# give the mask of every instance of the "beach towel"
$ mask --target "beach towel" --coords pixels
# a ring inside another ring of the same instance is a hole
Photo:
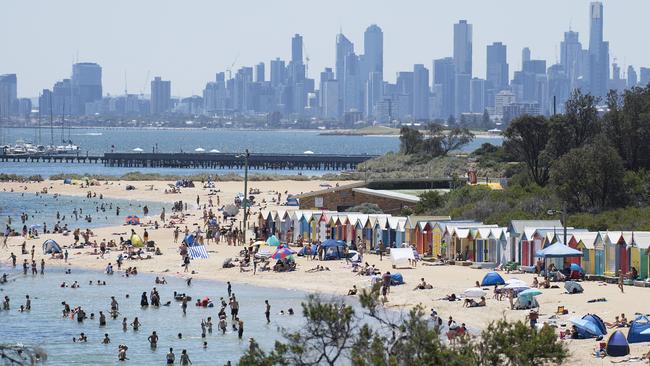
[[[196,246],[194,246],[188,247],[188,252],[189,256],[193,259],[206,259],[209,257],[207,251],[204,246],[200,245]]]

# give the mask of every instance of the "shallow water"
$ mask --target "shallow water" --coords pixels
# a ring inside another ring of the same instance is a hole
[[[36,229],[41,233],[43,223],[47,224],[47,228],[50,232],[58,221],[62,227],[66,223],[69,229],[82,228],[89,228],[118,225],[124,224],[127,215],[137,215],[144,220],[143,209],[145,205],[149,208],[149,216],[158,217],[164,206],[169,213],[172,205],[156,202],[143,201],[90,198],[61,195],[56,197],[52,194],[42,195],[37,195],[33,192],[0,192],[0,222],[7,224],[11,216],[12,227],[20,233],[23,225],[20,219],[21,213],[27,213],[29,217],[25,224],[28,228],[35,224],[42,226]],[[89,213],[92,217],[92,221],[88,222],[82,218]],[[82,210],[82,214],[78,214],[78,219],[76,219],[72,211],[76,208],[78,213]],[[116,206],[120,206],[120,216],[116,215]],[[60,214],[60,220],[56,218],[57,210]],[[100,209],[102,204],[104,204],[105,212]]]
[[[271,348],[278,334],[278,326],[294,328],[301,324],[301,303],[305,298],[305,294],[298,291],[263,288],[240,284],[233,284],[233,290],[240,303],[240,318],[246,323],[243,340],[239,340],[236,332],[231,331],[230,312],[227,308],[229,330],[224,336],[218,330],[218,304],[213,308],[201,308],[189,303],[186,316],[182,315],[180,303],[175,301],[168,307],[142,309],[139,305],[140,295],[156,286],[161,295],[161,303],[172,300],[173,290],[185,292],[195,300],[207,296],[218,302],[220,297],[228,297],[225,283],[194,280],[188,289],[183,279],[167,277],[168,285],[154,285],[154,275],[141,274],[127,278],[117,275],[110,276],[97,272],[72,269],[72,274],[66,275],[59,269],[46,269],[46,275],[23,276],[21,272],[5,268],[0,268],[0,273],[11,271],[10,278],[15,279],[7,285],[0,285],[0,296],[8,295],[11,300],[11,311],[0,311],[0,343],[8,342],[42,346],[48,353],[47,365],[117,365],[117,348],[120,343],[128,345],[128,365],[162,365],[169,347],[173,347],[178,361],[181,350],[186,348],[194,365],[223,365],[228,359],[235,364],[247,346],[249,337],[253,337],[266,349]],[[98,318],[80,323],[61,316],[62,300],[73,306],[82,306],[89,316],[91,312],[97,315],[100,310],[108,313],[110,306],[110,296],[116,296],[122,314],[116,321],[107,316],[107,327],[99,327]],[[200,322],[209,316],[213,317],[214,333],[207,335],[208,349],[203,349]],[[127,317],[130,324],[136,315],[142,324],[137,332],[130,329],[124,333],[121,324],[122,317]],[[32,299],[32,311],[22,313],[18,310],[27,293]],[[155,330],[159,336],[158,348],[152,351],[146,338]],[[264,299],[269,299],[271,306],[271,325],[266,325]],[[59,284],[64,281],[70,283],[77,281],[82,284],[80,289],[60,288]],[[88,343],[73,343],[72,338],[78,336],[82,331],[88,336]],[[282,309],[286,311],[290,306],[298,313],[293,316],[281,316],[276,314]],[[107,286],[88,285],[88,280],[106,280]],[[112,339],[109,345],[101,344],[105,332]],[[177,338],[178,332],[183,334],[182,341]]]

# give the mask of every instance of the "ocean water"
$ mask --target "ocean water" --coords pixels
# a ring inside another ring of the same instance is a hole
[[[58,221],[62,227],[66,223],[70,229],[79,228],[90,228],[123,224],[127,215],[137,215],[144,219],[143,212],[144,205],[148,207],[150,216],[157,217],[165,206],[167,212],[171,212],[171,205],[158,202],[106,199],[78,197],[74,196],[56,196],[52,194],[37,195],[33,192],[0,192],[0,222],[7,224],[11,217],[11,226],[16,230],[21,232],[23,224],[20,219],[21,213],[27,213],[29,217],[25,224],[28,228],[33,224],[42,225],[37,230],[41,233],[44,222],[50,232]],[[73,212],[74,208],[81,213],[76,221]],[[88,222],[83,219],[89,213],[92,217],[92,222]],[[121,214],[116,216],[116,209],[119,205]],[[56,212],[60,212],[60,220],[56,218]],[[100,210],[103,203],[105,211]]]
[[[155,285],[153,274],[141,274],[127,278],[116,274],[111,276],[98,272],[73,269],[71,274],[66,275],[61,269],[47,268],[44,276],[23,275],[21,271],[12,270],[6,266],[0,266],[0,273],[8,272],[12,282],[0,286],[0,296],[10,296],[12,307],[10,311],[0,311],[0,343],[19,343],[42,346],[48,353],[47,365],[119,365],[117,358],[118,345],[125,344],[129,347],[127,354],[130,365],[163,365],[169,348],[173,346],[177,363],[182,349],[186,349],[194,365],[222,365],[229,360],[235,364],[248,345],[248,338],[253,337],[266,349],[270,349],[278,335],[278,327],[295,328],[301,325],[302,319],[300,303],[305,300],[305,294],[297,291],[257,287],[241,284],[233,284],[233,290],[241,304],[239,314],[245,325],[244,335],[241,342],[231,328],[230,309],[226,309],[229,329],[224,336],[218,329],[218,305],[212,308],[203,308],[188,304],[187,315],[183,316],[179,302],[173,301],[173,291],[187,293],[195,300],[206,296],[218,302],[220,297],[227,298],[227,286],[219,282],[194,280],[189,288],[182,279],[167,276],[168,285]],[[87,319],[82,323],[62,317],[62,300],[73,306],[81,306],[89,317],[91,312],[97,316],[94,320]],[[171,306],[141,308],[139,304],[142,291],[149,293],[154,286],[159,290],[162,303],[172,300]],[[115,296],[119,303],[121,316],[114,321],[107,315],[107,327],[99,327],[98,313],[101,309],[106,315],[110,309],[110,296]],[[200,322],[210,316],[214,324],[213,333],[207,335],[208,348],[203,350]],[[121,325],[122,317],[127,317],[129,325],[136,315],[142,325],[138,331],[129,330],[124,332]],[[159,337],[158,348],[152,351],[146,339],[155,330]],[[18,309],[24,302],[26,293],[32,298],[32,311],[21,313]],[[271,324],[267,324],[264,315],[266,298],[271,303]],[[88,336],[88,343],[73,343],[72,338],[77,337],[82,331]],[[58,287],[64,281],[68,283],[78,281],[82,287],[75,289]],[[291,307],[297,312],[295,316],[277,315],[281,309],[285,311]],[[94,282],[99,279],[107,282],[106,286],[88,285],[90,279]],[[109,334],[112,343],[106,345],[101,343],[105,333]],[[183,333],[183,339],[178,340],[177,333]]]
[[[254,153],[280,153],[301,154],[308,150],[318,154],[358,154],[379,155],[399,150],[399,136],[359,136],[319,135],[320,131],[304,130],[280,130],[180,129],[80,128],[65,131],[64,137],[81,147],[81,154],[100,155],[113,150],[119,152],[130,152],[137,147],[150,152],[155,147],[161,152],[192,152],[199,147],[209,151],[215,149],[221,152],[240,152],[246,149]],[[156,168],[111,168],[98,164],[24,163],[2,162],[0,168],[5,173],[24,175],[40,174],[45,177],[61,173],[98,174],[119,176],[136,170],[152,173],[184,175],[211,172],[215,174],[234,173],[244,173],[239,170],[227,169],[214,170],[200,169]],[[11,128],[3,130],[4,142],[12,144],[19,140],[39,142],[38,131],[31,128]],[[471,143],[463,147],[462,151],[471,152],[485,142],[500,145],[503,141],[501,136],[481,136],[475,138]],[[289,175],[288,174],[322,175],[326,171],[304,170],[257,170],[261,172]],[[41,144],[50,144],[50,130],[44,127],[41,131]],[[54,143],[59,145],[62,138],[60,130],[54,130]]]

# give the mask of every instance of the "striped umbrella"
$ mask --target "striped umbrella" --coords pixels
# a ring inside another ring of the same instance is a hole
[[[276,260],[283,259],[284,259],[294,254],[295,254],[295,252],[285,247],[281,247],[276,250],[271,257],[272,258]]]

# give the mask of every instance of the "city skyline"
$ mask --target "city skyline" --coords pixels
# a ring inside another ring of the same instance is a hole
[[[151,92],[149,84],[155,75],[172,81],[172,96],[201,95],[206,81],[213,80],[215,73],[226,70],[234,63],[233,73],[241,67],[266,63],[266,80],[273,72],[270,61],[278,57],[288,63],[291,59],[291,37],[297,33],[303,37],[303,58],[309,57],[308,77],[317,80],[326,66],[336,70],[335,41],[340,29],[354,45],[357,53],[363,52],[364,30],[371,24],[377,24],[383,31],[383,79],[394,83],[398,72],[413,69],[413,64],[422,64],[431,71],[433,61],[454,55],[453,26],[464,18],[473,27],[472,76],[486,78],[486,47],[494,42],[502,42],[508,47],[509,79],[520,69],[522,47],[529,46],[533,59],[547,60],[547,67],[560,61],[560,42],[569,28],[578,33],[584,49],[590,47],[589,1],[564,2],[552,0],[542,3],[527,1],[510,1],[492,2],[462,1],[452,3],[400,4],[361,1],[341,7],[338,1],[329,2],[327,8],[315,11],[315,16],[303,17],[285,14],[263,2],[248,1],[223,7],[216,13],[189,10],[215,10],[215,4],[197,1],[183,4],[142,1],[126,13],[127,2],[121,1],[91,5],[76,1],[62,1],[54,5],[44,1],[11,2],[7,7],[15,11],[4,11],[0,17],[0,32],[13,35],[7,38],[5,53],[12,56],[0,58],[0,73],[18,73],[18,96],[33,97],[59,80],[70,77],[71,65],[77,56],[79,62],[96,62],[102,66],[104,94],[119,95],[124,93],[125,80],[130,93]],[[622,3],[605,1],[604,40],[609,41],[610,62],[616,58],[624,73],[630,64],[637,68],[650,65],[650,52],[638,46],[648,42],[644,33],[631,33],[635,25],[642,20],[643,9],[650,10],[650,3],[639,1]],[[28,11],[34,22],[47,24],[54,19],[65,20],[33,42],[34,34],[39,32],[32,22],[18,22]],[[197,18],[189,23],[170,22],[169,16],[181,17],[189,11]],[[224,14],[211,22],[206,21],[210,14]],[[301,6],[301,2],[285,1],[283,5]],[[243,14],[235,10],[255,4]],[[422,22],[423,13],[431,13],[426,22]],[[42,67],[42,60],[48,60],[47,68]],[[536,29],[544,23],[544,32]],[[123,31],[131,36],[121,38]]]

